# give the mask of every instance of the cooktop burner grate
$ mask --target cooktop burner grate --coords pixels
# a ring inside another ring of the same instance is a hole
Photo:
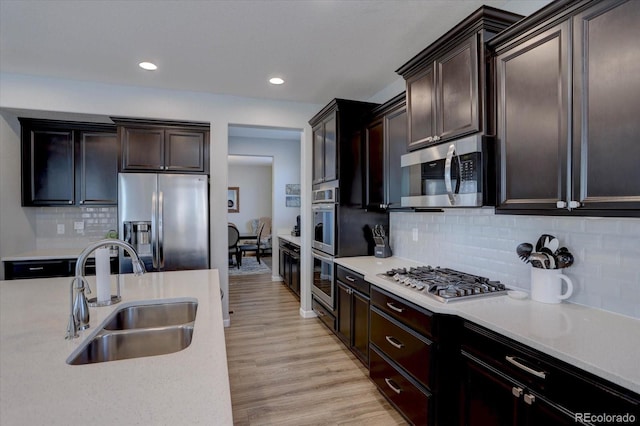
[[[472,298],[506,294],[508,289],[498,281],[492,281],[487,278],[466,273],[447,268],[420,266],[421,267],[399,268],[390,270],[380,276],[416,290],[443,303],[447,303],[451,301],[466,300]]]

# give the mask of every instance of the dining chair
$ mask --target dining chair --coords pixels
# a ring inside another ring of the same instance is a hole
[[[232,224],[229,224],[228,227],[229,254],[229,259],[230,265],[235,255],[236,265],[238,269],[241,267],[241,254],[239,245],[238,245],[240,233],[236,226]]]
[[[241,257],[248,252],[256,252],[256,260],[260,263],[261,250],[263,253],[266,248],[266,245],[261,242],[261,238],[264,228],[264,223],[259,227],[257,236],[254,243],[252,238],[251,243],[245,244],[240,245],[239,248],[241,253]]]

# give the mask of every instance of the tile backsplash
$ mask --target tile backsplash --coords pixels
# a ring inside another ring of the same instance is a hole
[[[36,234],[36,249],[58,249],[81,248],[91,242],[104,238],[109,230],[117,230],[117,207],[41,207],[35,212]],[[58,228],[61,224],[64,228],[63,234],[58,233]],[[75,229],[75,225],[81,223],[82,229]]]
[[[556,236],[575,256],[575,264],[562,272],[572,279],[575,287],[570,302],[640,318],[640,218],[578,218],[535,216],[496,215],[493,208],[476,209],[446,209],[444,213],[414,213],[394,212],[390,214],[390,238],[394,255],[434,266],[449,267],[499,280],[511,288],[518,288],[528,291],[530,287],[530,266],[522,262],[515,253],[516,246],[522,242],[536,243],[539,236],[544,233]]]

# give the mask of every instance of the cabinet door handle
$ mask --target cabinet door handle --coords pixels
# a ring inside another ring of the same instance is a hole
[[[386,378],[384,379],[388,387],[392,389],[396,394],[400,394],[402,390],[397,386],[394,381],[388,378]]]
[[[29,267],[29,271],[40,271],[44,269],[44,267],[42,266],[38,267]]]
[[[403,308],[399,308],[395,306],[390,302],[387,302],[386,305],[391,309],[399,313],[403,313],[404,309]]]
[[[569,201],[569,208],[571,209],[575,208],[579,208],[581,205],[581,203],[577,201],[573,200]]]
[[[426,138],[426,141],[429,142],[433,142],[434,140],[435,139],[431,136],[430,136]]]
[[[528,405],[532,405],[535,400],[535,396],[530,394],[525,394],[524,397],[524,402],[528,404]]]
[[[512,387],[512,394],[517,398],[519,398],[523,393],[523,389],[519,387]]]
[[[357,281],[356,278],[354,278],[350,276],[345,276],[345,279],[350,282],[353,283]]]
[[[434,135],[432,140],[435,142],[440,141],[441,139],[441,137],[436,135],[435,137]]]
[[[561,200],[556,202],[556,207],[562,209],[567,207],[567,202]]]
[[[517,367],[537,377],[544,379],[546,378],[546,372],[542,371],[538,371],[531,368],[519,362],[517,358],[512,356],[506,356],[505,358],[508,362]]]
[[[404,346],[401,342],[394,337],[392,336],[385,336],[385,338],[388,342],[390,344],[393,346],[398,349],[402,349]]]

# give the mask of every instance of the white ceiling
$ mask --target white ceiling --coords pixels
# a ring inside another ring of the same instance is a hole
[[[481,5],[485,4],[528,15],[550,0],[245,0],[160,0],[0,0],[0,72],[6,72],[129,85],[153,87],[325,104],[334,97],[367,100],[398,79],[395,70]],[[154,61],[160,68],[154,72],[143,71],[136,66],[142,60]],[[268,85],[267,78],[281,75],[287,82],[281,86]]]

